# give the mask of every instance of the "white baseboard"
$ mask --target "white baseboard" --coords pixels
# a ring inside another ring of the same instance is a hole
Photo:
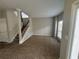
[[[44,36],[52,36],[51,34],[45,33],[47,34],[43,33],[45,34],[37,33],[33,33],[33,35]]]

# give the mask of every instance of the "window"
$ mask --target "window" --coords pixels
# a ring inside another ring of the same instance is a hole
[[[58,22],[58,34],[57,35],[59,39],[62,39],[62,30],[63,24],[63,20],[62,20]]]
[[[62,35],[63,25],[63,13],[59,14],[59,15],[54,17],[53,19],[55,19],[52,21],[56,22],[54,24],[54,37],[58,39],[62,39]]]

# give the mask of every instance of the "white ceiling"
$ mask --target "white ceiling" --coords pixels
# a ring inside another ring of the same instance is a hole
[[[9,8],[21,8],[22,9],[32,17],[50,17],[54,16],[58,14],[64,10],[64,0],[0,0],[0,7]]]

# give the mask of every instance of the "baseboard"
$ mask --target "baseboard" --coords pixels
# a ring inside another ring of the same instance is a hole
[[[32,34],[35,36],[50,36],[51,37],[53,35],[46,35],[36,34]]]
[[[60,41],[62,40],[57,37],[52,37],[55,38],[58,42],[62,42]]]

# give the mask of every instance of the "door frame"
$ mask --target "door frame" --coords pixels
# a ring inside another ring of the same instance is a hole
[[[71,21],[70,25],[71,29],[70,27],[69,39],[70,40],[69,43],[68,54],[67,59],[71,59],[71,56],[73,43],[74,38],[73,40],[74,32],[75,29],[74,29],[76,21],[75,19],[76,15],[76,10],[79,4],[79,0],[77,0],[72,3],[71,16]]]

